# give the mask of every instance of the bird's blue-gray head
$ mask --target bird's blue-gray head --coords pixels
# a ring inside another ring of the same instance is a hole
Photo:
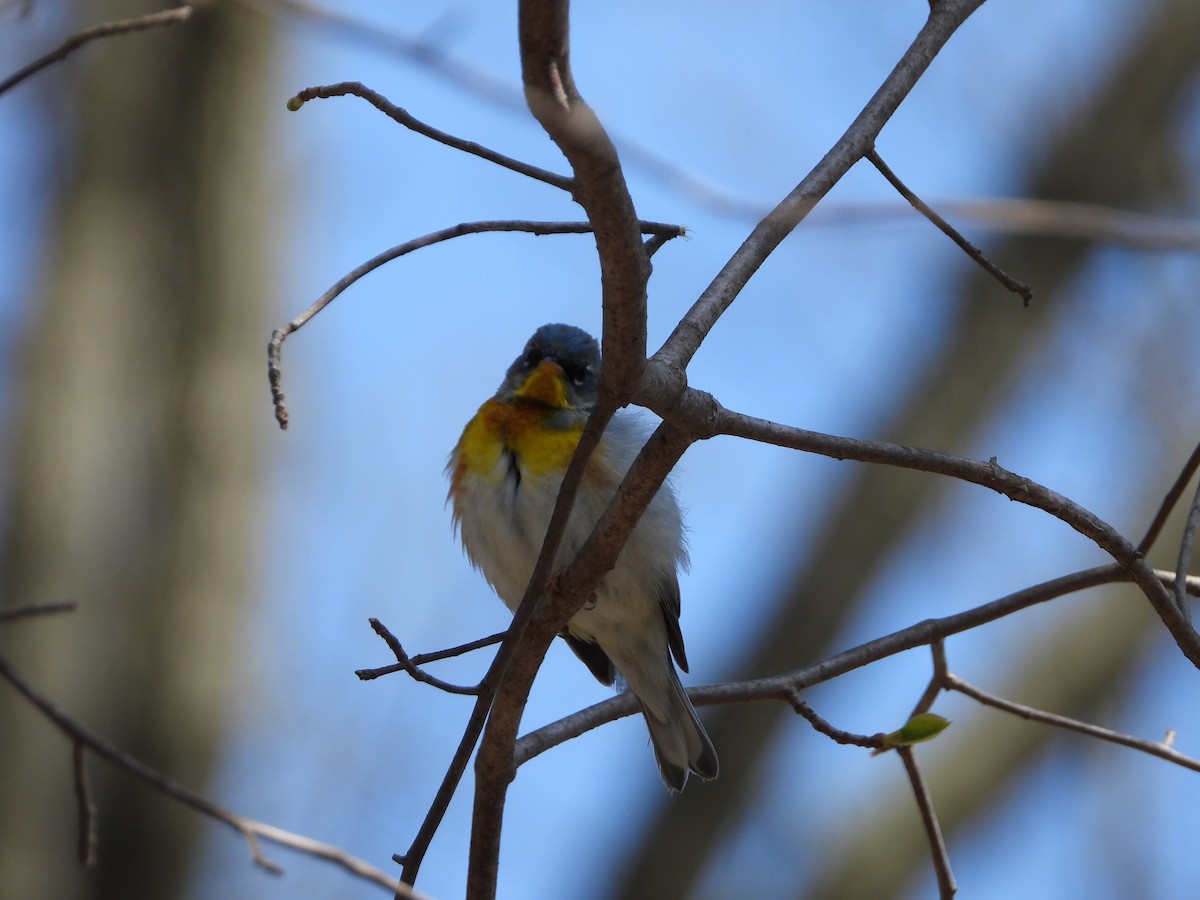
[[[580,328],[563,324],[548,324],[540,327],[529,340],[521,354],[510,367],[498,393],[499,397],[506,400],[521,399],[557,409],[589,409],[595,405],[600,365],[600,352],[597,340]]]

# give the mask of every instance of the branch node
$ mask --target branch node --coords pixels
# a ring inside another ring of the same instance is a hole
[[[250,828],[241,828],[242,833],[248,843],[254,864],[274,875],[280,876],[284,874],[284,869],[278,864],[269,859],[263,852],[257,836]]]
[[[483,689],[481,685],[467,686],[457,685],[438,678],[426,672],[413,662],[398,639],[377,619],[372,617],[368,620],[372,628],[387,644],[397,659],[397,665],[379,669],[364,669],[356,670],[356,675],[362,680],[371,680],[390,671],[404,670],[415,680],[427,684],[447,693],[461,695],[479,696]]]

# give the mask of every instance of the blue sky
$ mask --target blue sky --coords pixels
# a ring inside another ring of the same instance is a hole
[[[560,320],[599,330],[596,254],[588,236],[481,235],[422,250],[369,275],[286,343],[284,376],[293,426],[275,430],[264,378],[260,444],[270,475],[262,510],[267,524],[262,570],[246,609],[245,690],[230,708],[236,725],[211,794],[247,814],[342,846],[382,866],[412,838],[469,711],[469,703],[396,678],[360,685],[352,670],[389,661],[365,620],[377,615],[414,651],[432,650],[504,628],[508,615],[452,539],[441,470],[461,428],[538,324]],[[766,208],[787,192],[835,140],[900,56],[921,23],[924,3],[693,3],[684,17],[675,4],[618,1],[574,7],[572,58],[577,84],[607,126],[727,191]],[[275,105],[261,113],[278,146],[278,325],[299,312],[345,272],[386,247],[461,221],[494,218],[579,219],[567,196],[405,132],[356,98],[317,101],[288,114],[284,100],[306,85],[359,79],[434,126],[559,172],[566,164],[533,121],[485,104],[424,70],[307,27],[282,26]],[[697,356],[689,379],[734,409],[819,430],[869,437],[948,327],[958,251],[930,226],[916,220],[852,226],[802,226],[756,276]],[[1185,315],[1196,258],[1100,252],[1072,290],[1090,301],[1086,321],[1064,321],[1029,357],[992,424],[974,438],[972,450],[1064,492],[1132,533],[1141,528],[1139,493],[1161,494],[1135,475],[1159,451],[1139,421],[1139,367],[1110,352],[1131,334],[1181,350],[1170,323]],[[1022,182],[1019,165],[1039,123],[1061,121],[1080,100],[1139,5],[1128,0],[992,0],[959,33],[881,136],[878,149],[894,170],[927,199],[1009,195]],[[692,684],[721,680],[759,631],[778,583],[815,529],[849,467],[723,438],[691,448],[674,478],[689,521],[693,569],[682,581]],[[1078,741],[1060,741],[1003,808],[950,850],[964,897],[1011,897],[1005,863],[1022,860],[1029,897],[1117,896],[1074,879],[1111,835],[1080,826],[1126,815],[1137,830],[1158,832],[1154,895],[1177,895],[1199,875],[1180,830],[1200,801],[1195,774]],[[639,819],[664,798],[640,720],[623,720],[531,762],[512,787],[501,870],[501,897],[556,897],[602,890],[611,856],[636,838]],[[1061,526],[977,488],[951,486],[938,519],[926,523],[894,559],[879,562],[878,586],[840,644],[849,645],[1098,561],[1097,553]],[[802,880],[770,863],[782,853],[813,860],[826,823],[903,784],[899,767],[820,741],[798,720],[773,749],[778,767],[755,822],[731,840],[717,870],[736,871],[756,897],[782,896]],[[656,256],[650,298],[650,346],[656,347],[752,226],[717,214],[632,165],[626,172],[640,214],[690,228]],[[47,177],[29,121],[31,96],[0,105],[0,214],[10,240],[0,253],[0,323],[10,335],[20,322],[40,207],[27,173]],[[390,29],[438,36],[451,56],[516,85],[515,27],[511,5],[474,0],[420,14],[346,2],[341,9]],[[243,843],[213,825],[191,895],[228,896],[364,896],[340,871],[278,851],[289,876],[273,880],[247,865]],[[913,654],[820,693],[823,712],[843,727],[869,732],[892,728],[922,690],[928,657]],[[1166,726],[1197,734],[1196,673],[1174,661],[1165,643],[1108,723],[1157,738]],[[532,695],[525,721],[532,728],[606,696],[563,646],[555,648]],[[456,802],[424,865],[418,888],[444,898],[462,893],[470,788]],[[1002,623],[951,643],[952,658],[968,659],[981,680],[999,674],[1033,618]],[[875,171],[859,166],[831,193],[829,205],[895,199]],[[1194,391],[1200,372],[1183,351],[1162,362],[1173,381]],[[469,680],[484,671],[485,658],[443,664],[438,674]],[[706,889],[715,898],[736,887],[715,870]],[[247,335],[246,353],[261,353],[267,335]],[[1105,790],[1113,770],[1137,784]]]

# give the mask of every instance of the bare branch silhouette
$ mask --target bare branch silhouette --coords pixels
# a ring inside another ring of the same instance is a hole
[[[1033,300],[1033,290],[1027,283],[1014,279],[985,257],[981,251],[904,184],[886,164],[873,147],[865,156],[901,196],[959,246],[973,260],[1008,290],[1021,296],[1026,306]]]
[[[308,309],[281,328],[275,330],[268,344],[268,373],[276,419],[282,429],[286,429],[289,421],[282,386],[281,346],[287,337],[302,327],[344,291],[360,279],[386,263],[419,249],[466,235],[497,232],[520,232],[538,235],[591,233],[594,229],[589,223],[488,220],[462,224],[437,231],[403,243],[374,256],[341,278],[312,304]],[[681,236],[685,233],[683,227],[649,222],[638,222],[643,233],[667,237]]]
[[[930,794],[922,776],[912,747],[902,746],[896,749],[903,763],[910,782],[930,847],[941,900],[950,900],[958,891],[951,869],[947,850]]]
[[[1153,742],[1140,739],[1105,728],[1029,707],[991,694],[964,681],[951,673],[946,673],[945,688],[971,697],[981,703],[1019,717],[1134,749],[1162,759],[1188,769],[1200,772],[1200,760],[1177,752],[1170,745],[1171,741]]]

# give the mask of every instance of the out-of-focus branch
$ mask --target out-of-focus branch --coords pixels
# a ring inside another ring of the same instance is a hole
[[[796,693],[789,696],[789,701],[795,711],[811,725],[818,732],[840,744],[879,750],[883,748],[883,741],[879,735],[872,736],[857,734],[838,729],[818,714]]]
[[[63,601],[55,603],[33,604],[0,609],[0,623],[16,621],[22,619],[75,611],[79,605],[73,601]]]
[[[54,50],[36,59],[0,82],[0,95],[30,77],[53,64],[63,60],[76,50],[93,41],[107,37],[178,24],[187,21],[196,9],[204,4],[195,2],[164,11],[98,24],[75,34],[68,38]]]
[[[80,865],[86,868],[94,868],[97,858],[98,832],[96,822],[96,806],[86,770],[85,746],[81,741],[75,740],[72,747],[73,777],[76,800],[78,832],[77,853]]]
[[[966,199],[947,198],[936,201],[936,207],[949,215],[968,220],[987,230],[1021,236],[1066,239],[1122,245],[1150,252],[1200,249],[1200,221],[1137,213],[1100,204],[1041,199],[972,198]],[[876,222],[899,218],[912,218],[912,207],[891,203],[867,203],[823,206],[808,219],[810,226],[836,226]]]
[[[1197,529],[1200,524],[1200,485],[1198,485],[1189,511],[1180,545],[1176,573],[1176,585],[1174,594],[1178,610],[1185,620],[1191,622],[1191,610],[1186,591],[1183,586],[1190,567]]]
[[[249,843],[255,863],[276,875],[284,870],[264,856],[257,847],[260,838],[332,863],[355,876],[396,892],[401,897],[416,898],[420,896],[370,864],[337,847],[245,817],[207,799],[158,772],[82,726],[34,688],[4,657],[0,655],[0,676],[9,684],[74,744],[76,792],[81,813],[80,832],[81,853],[94,859],[94,835],[95,819],[92,799],[83,776],[83,748],[174,801],[227,825],[242,834]]]

